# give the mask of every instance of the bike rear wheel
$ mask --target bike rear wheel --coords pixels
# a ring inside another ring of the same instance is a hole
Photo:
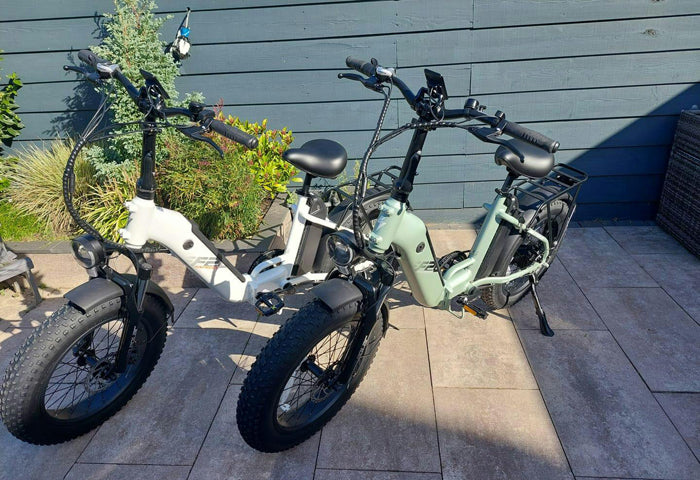
[[[490,247],[487,256],[492,255],[497,256],[493,270],[489,276],[503,276],[518,272],[532,263],[542,252],[542,244],[531,236],[524,236],[507,224],[500,225],[495,237],[496,241]],[[505,284],[490,285],[482,290],[482,300],[492,309],[504,308],[516,304],[530,289],[529,279],[526,275]],[[563,237],[566,219],[569,211],[569,204],[564,200],[556,200],[551,203],[549,213],[551,218],[552,238],[560,243]],[[533,228],[546,237],[550,236],[547,218],[547,211],[545,207],[535,220]],[[546,267],[536,273],[538,280],[546,273]],[[555,254],[551,252],[546,262],[552,264]]]

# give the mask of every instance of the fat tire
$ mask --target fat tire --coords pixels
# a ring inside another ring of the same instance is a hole
[[[284,253],[284,249],[271,249],[273,250],[268,250],[259,255],[253,262],[249,268],[247,272],[248,274],[252,274],[253,270],[261,263],[281,255]],[[262,271],[266,271],[266,269]]]
[[[141,324],[146,330],[149,339],[137,373],[130,384],[106,407],[83,419],[70,422],[60,422],[49,416],[44,407],[44,396],[46,385],[59,362],[75,342],[105,322],[118,318],[122,303],[122,298],[109,300],[88,311],[84,312],[70,302],[64,305],[39,326],[27,339],[15,355],[6,372],[0,392],[0,417],[11,434],[23,441],[39,445],[59,444],[80,436],[94,429],[120,410],[136,393],[147,379],[160,358],[166,340],[167,314],[165,305],[155,297],[148,295],[144,304],[144,312]]]
[[[489,276],[499,276],[504,275],[515,256],[518,249],[524,241],[524,237],[508,224],[502,223],[499,227],[495,236],[495,240],[487,252],[486,259],[490,255],[498,255],[497,259]],[[490,309],[498,309],[512,306],[524,297],[530,289],[526,288],[513,295],[508,295],[505,290],[505,284],[498,284],[485,287],[481,292],[481,298]],[[562,221],[568,213],[569,205],[565,200],[554,200],[550,206],[550,211],[553,218]],[[546,218],[547,210],[543,209],[534,223],[538,223]],[[547,272],[546,268],[537,272],[537,279],[541,278]],[[554,254],[549,255],[548,264],[554,259]]]
[[[376,348],[381,337],[381,327],[376,341],[370,341],[368,351],[360,351],[358,358],[347,360],[355,364],[355,370],[343,393],[316,420],[295,430],[281,431],[275,427],[278,397],[294,370],[313,347],[329,333],[352,321],[358,308],[356,304],[351,304],[333,312],[319,300],[315,300],[302,308],[276,332],[257,357],[245,380],[238,400],[236,417],[239,430],[246,443],[257,450],[264,452],[279,452],[294,447],[312,436],[337,413],[352,395],[366,373],[376,353]],[[369,335],[373,339],[376,333],[374,328]],[[382,325],[381,319],[376,323]]]

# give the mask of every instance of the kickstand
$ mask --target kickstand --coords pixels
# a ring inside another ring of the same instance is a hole
[[[539,319],[540,327],[540,331],[543,335],[551,337],[555,334],[551,329],[549,325],[544,311],[543,310],[536,290],[537,280],[534,274],[531,274],[529,278],[530,280],[530,288],[534,303],[536,312]]]

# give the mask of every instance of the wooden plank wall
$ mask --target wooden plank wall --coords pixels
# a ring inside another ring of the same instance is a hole
[[[696,0],[380,0],[365,1],[275,0],[190,0],[185,3],[161,0],[159,12],[176,14],[164,27],[164,39],[171,40],[186,4],[192,8],[192,57],[184,62],[177,87],[180,92],[201,91],[212,104],[223,97],[227,112],[252,120],[268,119],[272,128],[290,127],[296,134],[295,146],[318,136],[339,140],[355,160],[364,152],[381,105],[377,95],[352,82],[336,79],[348,54],[365,59],[376,57],[382,65],[398,67],[398,75],[416,90],[422,84],[425,65],[444,74],[451,98],[447,106],[460,107],[469,95],[516,120],[559,140],[563,144],[557,159],[585,170],[592,176],[581,195],[577,219],[648,219],[654,216],[678,113],[700,103],[700,1]],[[17,71],[26,83],[18,99],[26,127],[17,144],[65,135],[69,127],[60,119],[88,117],[91,101],[74,101],[75,77],[61,71],[62,64],[74,62],[76,50],[99,42],[101,13],[113,7],[109,0],[75,0],[63,2],[1,0],[0,46],[4,51],[3,72]],[[480,204],[489,200],[505,173],[492,162],[493,147],[451,129],[434,133],[428,138],[412,202],[425,219],[441,222],[470,222],[481,217]],[[411,134],[407,134],[377,151],[374,169],[400,162]],[[386,119],[386,129],[411,120],[411,110],[395,101]],[[348,173],[352,176],[355,162],[349,162]]]

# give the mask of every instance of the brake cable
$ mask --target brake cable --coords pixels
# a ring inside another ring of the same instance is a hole
[[[393,83],[390,83],[389,87],[382,87],[381,92],[384,96],[384,100],[380,116],[374,132],[372,140],[365,153],[362,160],[356,183],[352,217],[354,236],[359,248],[364,250],[364,239],[362,235],[362,227],[360,213],[366,192],[367,188],[367,169],[368,161],[374,151],[376,142],[378,141],[381,133],[381,129],[386,116],[391,99],[391,94]]]

